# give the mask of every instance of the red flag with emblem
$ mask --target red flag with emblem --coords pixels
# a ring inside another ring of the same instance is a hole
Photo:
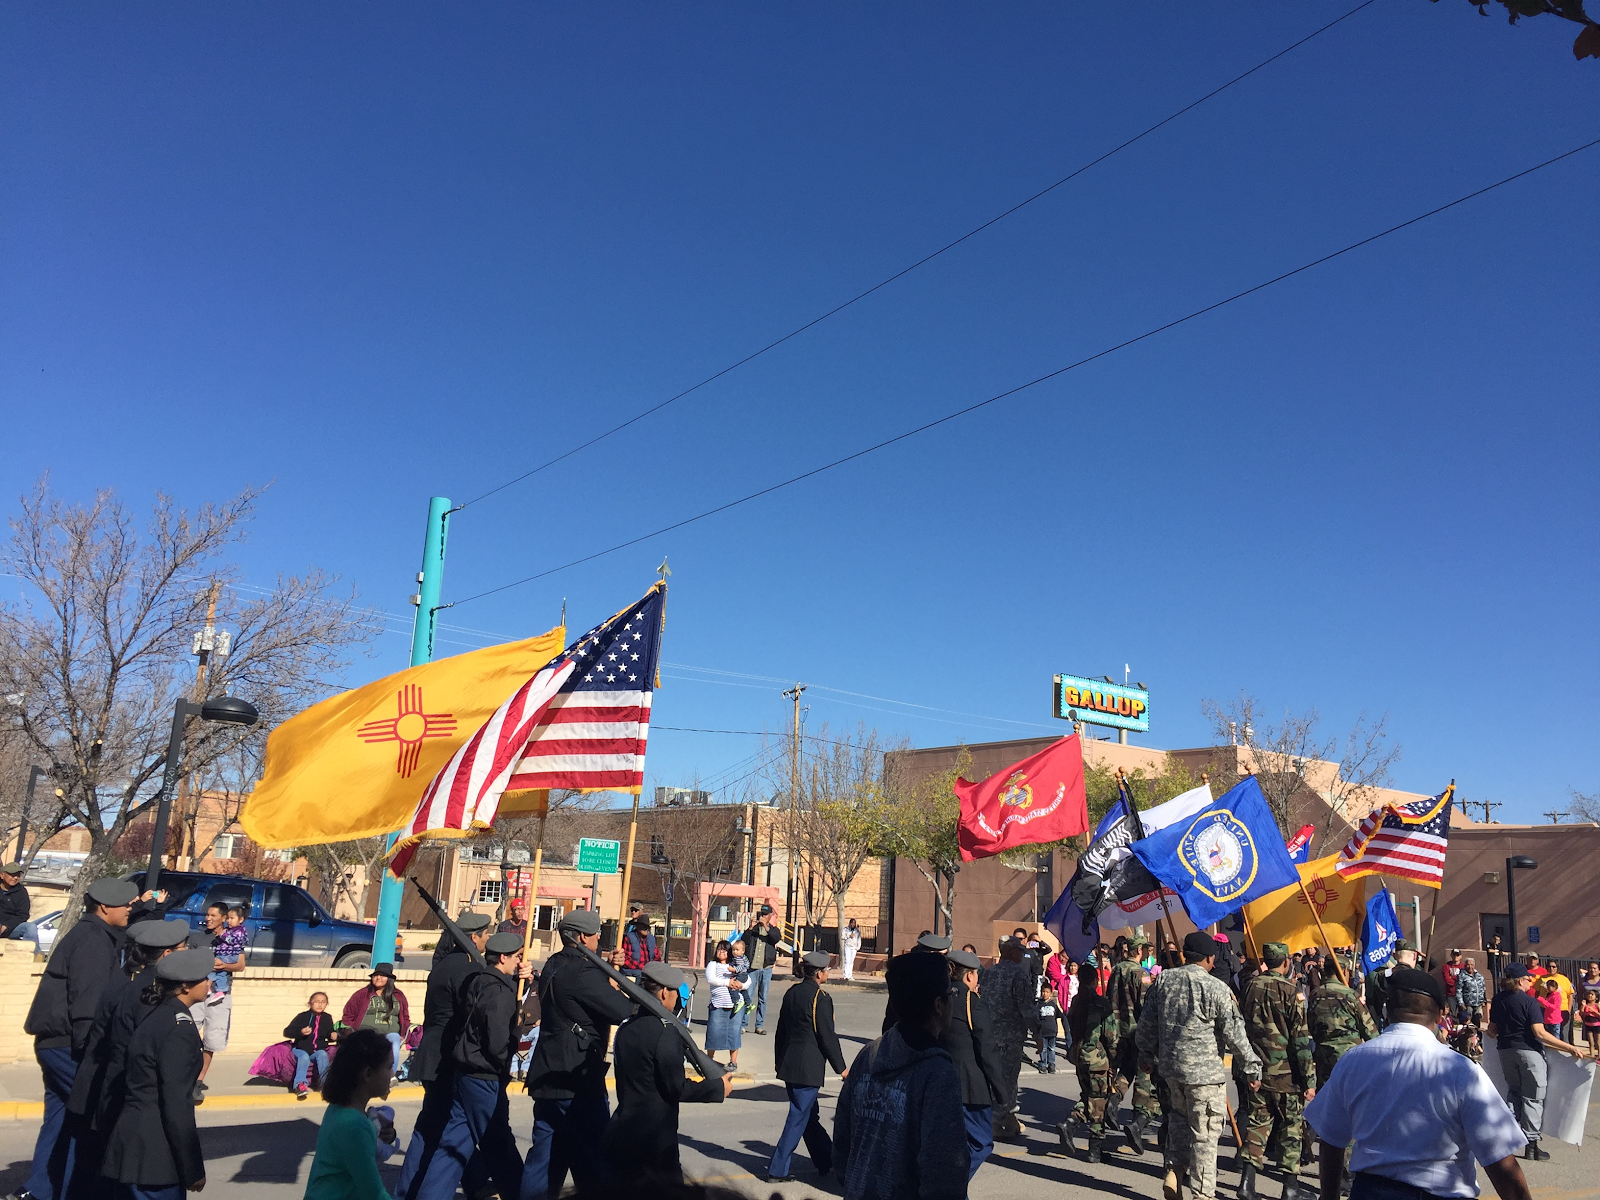
[[[1051,843],[1089,831],[1090,826],[1087,809],[1081,740],[1073,734],[1029,757],[999,771],[977,784],[958,778],[953,789],[960,802],[959,845],[963,862],[990,856],[1021,846]]]

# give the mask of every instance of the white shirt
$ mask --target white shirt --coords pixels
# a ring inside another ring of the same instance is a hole
[[[1337,1146],[1354,1143],[1349,1170],[1365,1171],[1410,1184],[1442,1197],[1478,1197],[1475,1162],[1488,1165],[1522,1151],[1528,1140],[1482,1068],[1438,1041],[1432,1029],[1403,1021],[1386,1028],[1378,1038],[1350,1049],[1341,1057],[1326,1085],[1306,1107],[1304,1117],[1321,1139]]]
[[[705,971],[706,982],[711,986],[710,1007],[728,1010],[735,1006],[731,989],[727,986],[734,976],[734,972],[729,964],[718,961],[713,961],[706,964]]]

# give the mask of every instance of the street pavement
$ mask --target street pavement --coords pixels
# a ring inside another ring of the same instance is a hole
[[[213,1089],[198,1114],[208,1167],[207,1195],[284,1200],[303,1195],[324,1105],[315,1098],[299,1103],[282,1089],[243,1081],[259,1046],[219,1057],[212,1071]],[[786,1112],[783,1086],[773,1077],[772,1034],[784,984],[775,982],[768,1037],[745,1037],[737,1089],[725,1104],[684,1106],[681,1127],[682,1159],[688,1176],[754,1197],[838,1196],[834,1180],[818,1180],[802,1145],[794,1160],[797,1182],[773,1186],[764,1182],[765,1167]],[[1035,1200],[1042,1195],[1078,1197],[1100,1194],[1132,1200],[1150,1200],[1160,1195],[1160,1157],[1154,1149],[1142,1157],[1114,1151],[1099,1166],[1084,1163],[1081,1136],[1075,1158],[1063,1154],[1053,1127],[1067,1116],[1077,1096],[1076,1079],[1066,1068],[1056,1075],[1041,1075],[1024,1065],[1021,1095],[1025,1133],[1022,1141],[1000,1147],[971,1183],[972,1200]],[[1535,1200],[1600,1200],[1600,1176],[1584,1166],[1584,1150],[1550,1141],[1551,1162],[1525,1165]],[[830,985],[847,1060],[878,1034],[884,1006],[882,987]],[[21,1186],[25,1179],[39,1122],[36,1114],[0,1122],[0,1196]],[[27,1115],[40,1095],[37,1068],[21,1065],[0,1070],[0,1100]],[[403,1142],[420,1108],[420,1089],[402,1086],[392,1097]],[[1231,1198],[1237,1185],[1232,1134],[1225,1136],[1220,1159],[1219,1196]],[[524,1149],[531,1126],[531,1102],[513,1085],[511,1104],[513,1127]],[[823,1122],[831,1128],[839,1081],[831,1077],[822,1097]],[[1269,1179],[1261,1187],[1262,1200],[1276,1200],[1281,1185]],[[383,1173],[392,1183],[399,1156]],[[1301,1179],[1315,1187],[1314,1166]],[[1121,1146],[1120,1139],[1110,1138],[1106,1149]],[[1479,1174],[1486,1195],[1494,1191]]]

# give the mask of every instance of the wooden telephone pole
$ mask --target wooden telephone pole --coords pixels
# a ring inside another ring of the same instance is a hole
[[[204,702],[206,695],[206,683],[210,660],[216,645],[215,616],[221,585],[214,581],[209,590],[205,625],[194,641],[194,653],[198,660],[192,700],[197,705]],[[198,855],[197,835],[198,815],[189,813],[190,775],[186,772],[180,779],[176,806],[180,823],[179,854],[174,856],[173,867],[177,869],[181,861],[187,859],[190,866]]]
[[[792,830],[794,815],[798,807],[800,791],[801,699],[808,686],[798,681],[795,686],[784,691],[783,696],[792,700],[793,706],[791,752],[791,789],[788,845],[786,849],[786,874],[789,882],[786,891],[790,901],[786,905],[786,924],[797,925],[798,916]],[[795,944],[798,950],[804,950],[796,928]]]

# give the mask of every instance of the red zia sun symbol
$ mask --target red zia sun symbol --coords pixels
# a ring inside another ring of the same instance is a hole
[[[1330,885],[1330,879],[1319,877],[1307,884],[1306,891],[1319,918],[1325,914],[1329,906],[1339,898],[1340,892]],[[1301,904],[1307,902],[1304,894],[1300,899]]]
[[[407,778],[417,768],[422,743],[425,739],[447,737],[455,732],[457,721],[451,713],[431,714],[424,712],[420,685],[406,685],[397,695],[398,715],[393,718],[371,721],[359,727],[358,736],[367,743],[399,742],[396,770],[402,778]]]

